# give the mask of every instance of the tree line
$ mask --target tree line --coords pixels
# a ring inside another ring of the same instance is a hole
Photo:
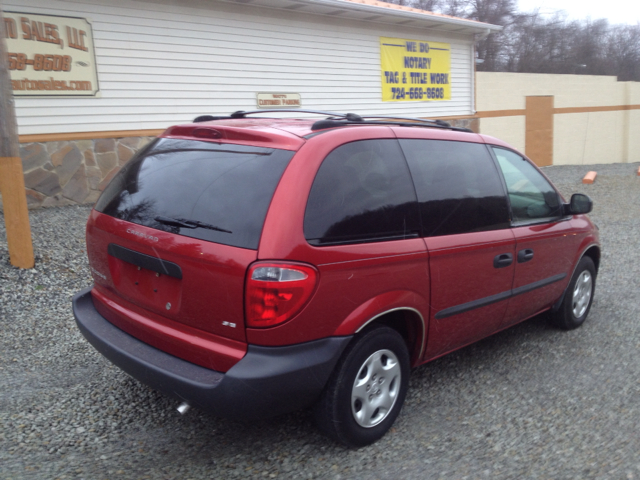
[[[483,61],[477,64],[477,71],[492,71],[567,74],[608,75],[617,76],[619,81],[640,81],[640,24],[632,25],[609,24],[607,19],[570,20],[565,13],[558,13],[552,16],[541,15],[537,12],[519,12],[516,0],[383,0],[392,3],[502,26],[503,30],[477,42],[476,46],[477,58]]]

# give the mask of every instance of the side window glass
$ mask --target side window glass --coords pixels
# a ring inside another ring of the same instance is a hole
[[[524,158],[511,151],[496,147],[492,147],[496,156],[506,182],[514,223],[528,223],[554,219],[562,216],[562,206],[557,192],[532,164]]]
[[[438,236],[509,228],[509,213],[505,192],[497,169],[486,146],[482,144],[450,141],[410,139],[402,139],[400,143],[407,159],[416,188],[419,204],[424,236]]]
[[[355,243],[417,237],[419,233],[419,219],[415,194],[408,169],[397,140],[360,140],[340,146],[326,157],[319,169],[310,192],[305,213],[304,226],[305,237],[311,245],[325,245]]]

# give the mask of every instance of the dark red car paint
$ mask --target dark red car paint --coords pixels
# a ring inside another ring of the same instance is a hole
[[[339,128],[313,135],[308,121],[274,120],[229,120],[207,124],[172,127],[163,137],[263,146],[297,151],[279,182],[268,211],[257,251],[198,240],[130,223],[93,211],[87,226],[88,254],[95,281],[93,299],[98,311],[113,324],[144,342],[177,357],[220,372],[226,372],[244,356],[248,344],[262,346],[286,346],[324,338],[351,335],[383,313],[401,309],[409,320],[415,341],[411,359],[413,367],[478,340],[551,307],[561,297],[580,258],[590,246],[599,245],[596,231],[589,219],[582,215],[547,224],[456,235],[320,247],[310,245],[304,237],[303,224],[308,195],[319,167],[327,155],[339,145],[362,139],[424,138],[489,144],[508,147],[505,143],[485,136],[438,129],[378,126],[358,126]],[[305,306],[290,320],[270,328],[246,328],[244,306],[248,267],[255,261],[301,262],[317,268],[317,287]],[[138,268],[108,254],[108,244],[112,243],[180,265],[183,275],[179,279]],[[557,275],[564,275],[563,279],[521,295],[444,318],[437,318],[437,314],[447,309],[533,283]],[[492,269],[491,260],[498,255],[518,252],[529,247],[536,252],[533,261]]]

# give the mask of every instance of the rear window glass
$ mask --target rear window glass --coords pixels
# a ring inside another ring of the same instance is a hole
[[[218,144],[190,140],[158,139],[124,166],[105,190],[95,206],[96,210],[119,219],[180,235],[242,248],[257,249],[266,213],[276,187],[294,152],[283,150],[228,144]]]

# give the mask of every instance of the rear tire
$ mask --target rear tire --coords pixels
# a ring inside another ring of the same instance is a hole
[[[554,325],[561,329],[568,330],[577,328],[583,324],[587,317],[593,301],[593,297],[595,289],[596,271],[594,263],[590,257],[584,256],[580,261],[568,286],[563,300],[559,309],[551,314],[551,318]]]
[[[406,344],[398,332],[386,326],[378,326],[360,333],[344,352],[314,410],[316,424],[323,433],[333,439],[350,447],[359,447],[373,443],[383,436],[390,428],[399,414],[407,392],[410,366],[409,356]]]

